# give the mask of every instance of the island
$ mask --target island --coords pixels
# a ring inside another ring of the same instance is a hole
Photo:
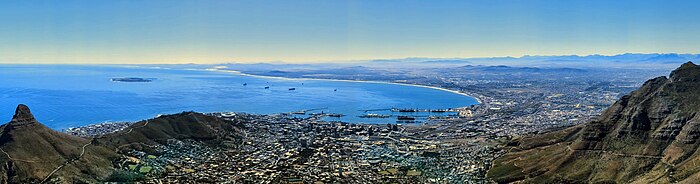
[[[111,78],[111,81],[116,82],[151,82],[155,79],[150,78],[146,78],[130,77],[118,77],[116,78]]]

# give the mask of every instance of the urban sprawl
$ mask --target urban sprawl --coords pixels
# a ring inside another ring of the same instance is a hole
[[[463,92],[480,100],[482,104],[466,107],[444,107],[457,109],[459,116],[436,118],[422,123],[386,124],[362,124],[350,122],[327,121],[324,117],[337,114],[317,113],[302,117],[287,113],[264,115],[230,112],[209,114],[244,124],[242,142],[221,147],[213,147],[191,140],[173,140],[164,145],[156,145],[157,155],[136,151],[123,153],[123,159],[117,165],[122,170],[141,174],[154,183],[176,183],[186,181],[225,183],[382,183],[386,182],[407,183],[489,183],[485,175],[494,159],[508,150],[501,149],[508,141],[521,136],[559,129],[586,122],[594,118],[618,98],[640,85],[646,79],[649,72],[631,70],[618,72],[588,71],[584,74],[577,74],[573,71],[534,74],[520,71],[490,75],[479,73],[465,73],[458,70],[443,70],[438,72],[425,71],[417,72],[402,71],[400,75],[377,75],[378,79],[368,78],[351,78],[351,80],[373,80],[439,87]],[[131,123],[107,123],[67,129],[66,132],[83,137],[94,137],[125,129]],[[605,77],[593,78],[591,72],[605,73]],[[342,76],[330,76],[334,79],[349,79]]]

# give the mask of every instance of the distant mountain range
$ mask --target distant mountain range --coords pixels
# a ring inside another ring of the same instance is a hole
[[[649,80],[637,90],[623,97],[606,110],[597,120],[578,126],[550,133],[518,139],[510,143],[510,153],[494,161],[494,167],[488,172],[488,176],[500,183],[521,181],[525,183],[697,183],[700,179],[700,136],[700,66],[687,62],[672,72],[669,77],[663,76]],[[678,58],[673,55],[658,55],[653,58]]]
[[[700,59],[700,55],[696,54],[687,54],[665,53],[661,54],[657,53],[653,54],[637,54],[625,53],[627,54],[614,55],[610,56],[600,55],[576,56],[578,55],[564,56],[524,56],[518,59],[542,60],[554,62],[557,61],[598,61],[621,62],[650,62],[673,63],[682,63],[691,60],[695,60]]]
[[[537,67],[514,67],[502,65],[491,66],[477,65],[468,65],[464,66],[458,67],[458,69],[474,70],[491,72],[587,72],[583,69],[573,68],[565,68],[567,67],[559,68]]]
[[[672,64],[677,65],[692,60],[696,60],[700,59],[700,54],[655,53],[646,54],[630,53],[615,55],[588,55],[584,56],[574,55],[544,56],[539,56],[527,55],[520,57],[489,57],[467,58],[415,58],[393,59],[371,60],[367,62],[376,64],[381,63],[402,63],[425,64],[467,64],[490,65],[527,65],[548,66],[552,64],[561,65],[590,66],[596,66],[602,64],[609,64],[613,65],[618,64]]]
[[[485,57],[463,58],[424,58],[416,57],[397,59],[386,59],[370,60],[370,62],[435,62],[446,61],[450,62],[457,61],[467,62],[470,60],[542,60],[598,60],[602,59],[607,60],[621,60],[633,61],[656,60],[673,60],[678,59],[691,60],[700,58],[700,54],[689,54],[667,53],[623,53],[625,54],[609,55],[601,55],[597,54],[580,56],[581,55],[525,55],[521,57],[512,57],[508,56],[504,57]]]
[[[266,63],[262,62],[256,63],[236,63],[236,62],[217,64],[162,64],[140,65],[138,66],[183,69],[192,69],[225,68],[238,71],[261,72],[265,72],[273,70],[296,71],[330,69],[358,66],[389,68],[414,68],[437,67],[452,67],[468,65],[481,65],[494,66],[499,65],[527,67],[538,67],[542,68],[555,67],[581,68],[586,67],[597,68],[608,68],[612,67],[621,68],[658,68],[671,69],[676,66],[688,61],[700,60],[700,54],[655,53],[646,54],[634,53],[626,53],[615,55],[588,55],[584,56],[574,55],[543,56],[531,55],[527,55],[520,57],[487,57],[465,58],[424,58],[418,57],[391,59],[359,60],[337,61],[332,61],[312,63],[294,63],[276,62]]]

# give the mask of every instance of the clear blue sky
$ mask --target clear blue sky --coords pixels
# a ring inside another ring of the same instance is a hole
[[[411,1],[374,0],[361,1],[319,0],[288,1],[236,0],[224,1],[126,0],[110,1],[72,0],[48,1],[17,0],[0,2],[0,63],[205,63],[273,61],[306,62],[415,57],[462,57],[589,54],[648,53],[661,52],[700,53],[700,3],[696,1],[668,1],[620,0],[608,1],[584,0],[580,1],[564,0],[539,1],[521,0],[506,1],[494,0],[472,1],[468,0],[448,1],[433,0]]]

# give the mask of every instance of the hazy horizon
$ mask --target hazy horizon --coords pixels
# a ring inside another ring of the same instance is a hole
[[[307,1],[301,2],[279,1],[113,1],[106,2],[82,1],[39,2],[26,1],[0,2],[0,19],[4,24],[0,30],[0,63],[140,64],[185,63],[253,63],[279,61],[290,63],[309,63],[419,57],[424,58],[471,58],[534,55],[589,55],[593,54],[612,55],[624,53],[700,53],[696,43],[700,43],[700,38],[692,36],[700,30],[700,23],[694,20],[700,13],[694,10],[700,3],[693,1],[565,1],[441,1],[437,2],[415,1]]]
[[[479,59],[502,59],[506,58],[519,59],[523,59],[527,57],[568,57],[572,56],[577,57],[582,57],[582,58],[595,56],[608,57],[620,56],[628,54],[649,55],[670,55],[674,54],[679,55],[695,55],[700,57],[700,53],[620,53],[618,54],[605,55],[601,54],[575,55],[576,54],[562,55],[532,55],[510,56],[495,56],[473,57],[414,57],[392,58],[379,58],[365,59],[345,60],[325,61],[327,60],[294,62],[284,61],[222,61],[218,62],[214,61],[206,63],[188,62],[183,62],[179,63],[173,62],[151,63],[130,63],[126,62],[120,63],[91,63],[69,62],[32,62],[26,63],[20,62],[0,61],[0,64],[46,64],[51,65],[55,64],[62,65],[60,64],[75,65],[87,64],[106,65],[148,65],[155,64],[153,65],[164,64],[198,64],[205,65],[228,64],[330,64],[335,63],[342,64],[365,63],[375,61],[390,61],[413,60],[421,61],[440,60],[462,60]],[[694,62],[696,60],[688,60]],[[493,63],[498,64],[502,63]]]

